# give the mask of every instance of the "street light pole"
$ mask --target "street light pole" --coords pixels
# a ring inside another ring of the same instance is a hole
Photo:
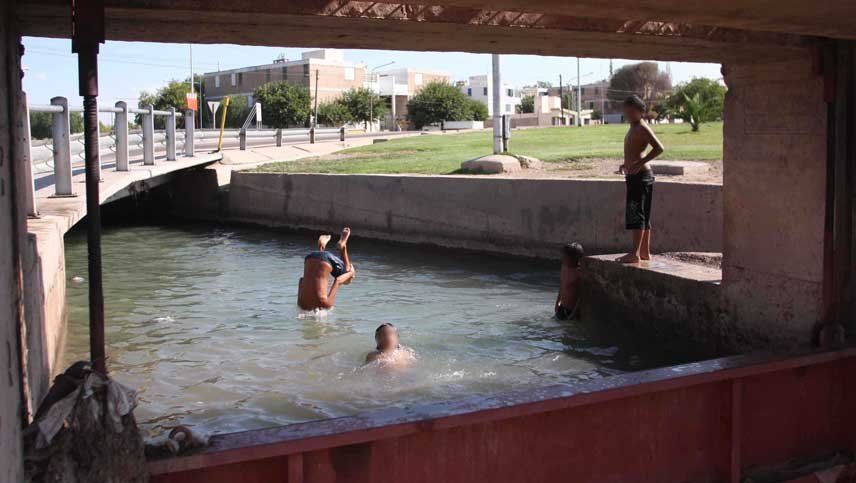
[[[377,78],[375,72],[377,69],[385,67],[396,63],[392,61],[378,66],[376,66],[370,70],[369,83],[369,97],[370,117],[369,122],[370,130],[373,130],[373,85],[377,82]]]
[[[581,88],[580,65],[580,59],[581,58],[577,57],[577,116],[576,114],[577,122],[577,126],[580,127],[582,126],[581,111]]]

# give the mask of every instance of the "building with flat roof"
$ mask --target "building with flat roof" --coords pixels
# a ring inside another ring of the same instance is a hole
[[[366,80],[366,66],[360,63],[346,61],[342,50],[332,49],[318,50],[303,52],[300,60],[279,59],[269,64],[212,72],[203,74],[205,100],[218,100],[228,96],[246,96],[248,105],[254,103],[252,93],[257,88],[270,82],[285,81],[307,87],[314,101],[316,91],[319,104],[337,98],[343,93],[355,87],[362,87]]]
[[[367,80],[367,84],[374,92],[383,97],[390,97],[391,107],[385,123],[390,127],[396,124],[400,126],[405,123],[408,115],[407,105],[410,99],[421,91],[424,86],[432,82],[440,82],[447,83],[451,80],[449,74],[444,72],[407,68],[397,68],[378,72],[368,75],[371,77]]]
[[[492,76],[488,75],[478,75],[476,76],[470,76],[468,80],[457,84],[462,92],[469,97],[487,105],[489,115],[493,116],[493,105]],[[521,101],[514,88],[508,83],[502,83],[500,103],[502,112],[499,114],[515,114],[517,106]]]

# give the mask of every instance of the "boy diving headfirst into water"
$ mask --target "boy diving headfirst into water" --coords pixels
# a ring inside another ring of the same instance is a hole
[[[336,295],[340,285],[348,285],[355,276],[355,268],[350,262],[347,249],[347,241],[352,231],[347,227],[343,229],[337,245],[342,258],[340,258],[325,250],[331,238],[331,235],[321,235],[318,240],[318,250],[310,252],[304,259],[304,273],[299,282],[298,293],[298,306],[304,310],[329,309],[333,307]],[[331,287],[329,283],[330,275],[334,279]]]

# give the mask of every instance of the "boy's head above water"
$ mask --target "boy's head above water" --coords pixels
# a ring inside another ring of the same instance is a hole
[[[399,347],[399,338],[397,330],[391,323],[383,323],[375,330],[375,340],[377,345],[376,349],[379,351],[393,350]]]
[[[631,95],[624,100],[623,105],[623,111],[625,119],[630,122],[637,122],[641,120],[646,110],[646,105],[637,95]]]
[[[577,242],[572,242],[563,246],[562,251],[562,264],[577,267],[579,266],[580,262],[584,255],[584,250],[581,244]]]

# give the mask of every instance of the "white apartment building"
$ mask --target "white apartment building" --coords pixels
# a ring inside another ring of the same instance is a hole
[[[459,83],[459,87],[464,94],[487,105],[489,115],[493,116],[492,76],[488,75],[469,76],[468,82]],[[521,100],[513,87],[509,84],[503,83],[501,91],[500,105],[502,111],[498,114],[514,114],[516,111],[516,106],[520,104]]]

